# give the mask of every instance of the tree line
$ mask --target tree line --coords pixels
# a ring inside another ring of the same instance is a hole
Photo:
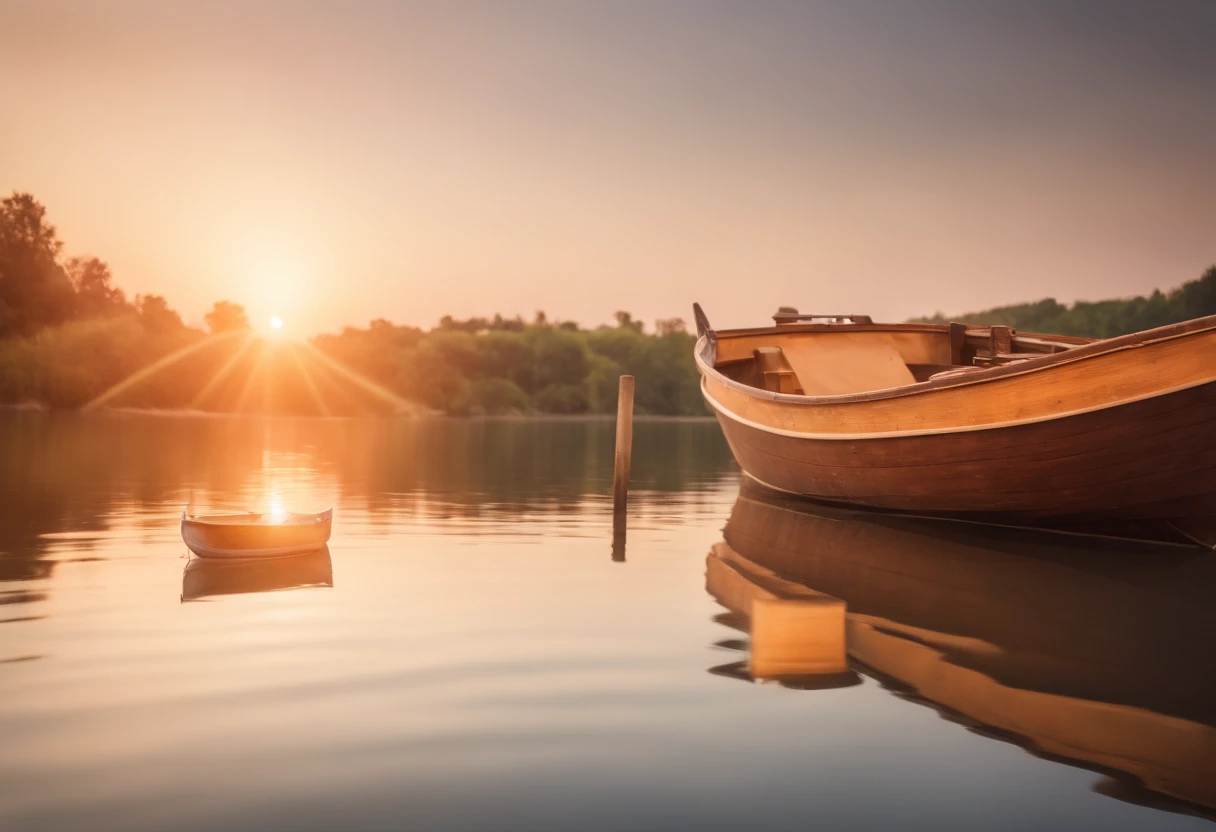
[[[158,359],[204,338],[206,332],[186,325],[160,294],[138,294],[130,298],[114,281],[109,265],[97,257],[65,257],[56,227],[48,221],[45,207],[30,194],[15,192],[0,202],[0,403],[32,403],[68,408],[81,406],[112,385]],[[250,326],[241,306],[221,301],[204,317],[213,332]],[[155,381],[165,391],[188,384],[188,380],[160,378]]]
[[[1050,298],[1034,302],[1005,306],[948,317],[939,312],[933,316],[911,319],[917,323],[947,323],[952,320],[980,325],[1006,325],[1022,331],[1096,338],[1109,338],[1205,316],[1216,314],[1216,266],[1211,266],[1199,279],[1188,282],[1166,294],[1157,289],[1151,295],[1091,302],[1079,301],[1069,306]]]
[[[430,330],[379,320],[312,338],[311,346],[400,397],[452,415],[519,413],[583,414],[610,413],[615,407],[618,378],[624,372],[636,376],[635,405],[639,412],[664,415],[705,415],[692,353],[695,340],[681,319],[657,320],[652,333],[626,312],[617,312],[615,325],[586,329],[571,321],[552,321],[541,311],[531,320],[502,317],[457,319],[447,315]],[[161,295],[127,295],[115,282],[107,263],[95,257],[68,257],[44,207],[28,193],[16,193],[0,202],[0,402],[79,407],[142,368],[218,334],[251,329],[245,310],[238,304],[219,300],[204,317],[206,329],[187,326]],[[914,321],[936,323],[958,320],[979,324],[1005,324],[1018,330],[1106,338],[1216,313],[1216,265],[1199,278],[1169,292],[1131,298],[1064,305],[1051,298],[948,318],[940,313]],[[260,356],[274,349],[250,350],[231,377],[230,391],[201,406],[195,389],[206,379],[236,364],[244,339],[221,339],[175,371],[150,376],[129,403],[152,407],[256,408],[257,397],[248,395],[252,382],[278,389],[279,412],[304,412],[318,385],[300,367],[299,378],[288,379],[299,357],[278,355],[281,372],[268,371]],[[336,387],[338,378],[321,380],[336,397],[351,400],[340,412],[359,412],[365,406]]]
[[[659,320],[651,334],[627,312],[617,312],[615,325],[586,330],[569,321],[551,321],[540,311],[531,321],[505,317],[456,319],[447,315],[430,331],[377,319],[364,328],[348,327],[338,333],[312,338],[313,347],[398,395],[448,414],[550,413],[578,414],[611,412],[615,407],[618,376],[625,372],[636,375],[636,406],[640,412],[667,415],[705,414],[692,355],[694,340],[680,319]],[[16,193],[0,202],[0,402],[79,407],[146,366],[219,333],[251,329],[243,307],[221,299],[204,317],[207,331],[186,325],[161,295],[128,295],[116,285],[107,263],[95,257],[65,257],[56,228],[48,222],[45,208],[28,193]],[[236,357],[242,340],[219,340],[218,346],[146,379],[124,402],[153,407],[184,407],[197,400],[194,389]],[[240,377],[258,373],[256,349],[236,368],[234,390],[243,387]],[[222,410],[250,397],[235,394],[216,398],[214,406]],[[278,397],[278,401],[306,401],[301,380],[294,380],[295,393]]]
[[[328,355],[405,397],[453,415],[531,412],[572,415],[611,412],[615,409],[619,375],[628,373],[636,377],[635,406],[640,413],[667,415],[706,415],[692,354],[695,340],[681,319],[658,320],[652,335],[626,311],[616,313],[616,325],[586,330],[571,321],[550,322],[542,311],[531,321],[500,316],[460,320],[445,316],[436,327],[428,331],[379,319],[364,328],[347,327],[337,334],[316,336],[312,342]]]

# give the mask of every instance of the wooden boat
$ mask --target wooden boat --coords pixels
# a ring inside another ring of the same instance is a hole
[[[246,561],[234,558],[190,558],[183,571],[181,600],[185,602],[226,595],[270,592],[309,587],[333,587],[332,562],[328,547],[323,545],[320,549],[300,555],[276,558],[263,558]]]
[[[707,558],[706,589],[728,609],[751,620],[751,652],[765,659],[822,659],[838,628],[807,634],[802,615],[769,616],[767,632],[756,629],[756,603],[801,605],[808,596],[836,599],[845,606],[845,648],[851,667],[890,685],[978,733],[1019,744],[1036,754],[1109,773],[1096,790],[1126,800],[1216,818],[1216,668],[1205,653],[1216,639],[1216,558],[1201,549],[987,526],[821,505],[745,482],[722,535]]]
[[[332,512],[332,508],[316,514],[294,514],[278,515],[249,513],[226,515],[188,515],[186,511],[182,511],[181,530],[183,539],[190,550],[201,557],[224,558],[284,557],[316,551],[326,545],[331,534]]]
[[[896,511],[1041,525],[1165,522],[1210,546],[1216,538],[1216,315],[1107,340],[1020,333],[1002,326],[875,324],[866,316],[824,316],[777,313],[773,327],[714,332],[698,304],[694,306],[699,336],[695,351],[704,397],[716,414],[737,461],[747,475],[775,489],[825,500]]]

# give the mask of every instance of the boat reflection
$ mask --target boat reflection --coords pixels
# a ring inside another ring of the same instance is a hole
[[[1126,800],[1213,817],[1216,803],[1216,675],[1210,652],[1216,641],[1216,556],[1204,549],[1013,530],[825,507],[746,483],[719,542],[707,559],[707,590],[732,613],[718,620],[745,623],[750,629],[750,678],[782,678],[785,673],[811,670],[834,675],[844,655],[850,667],[933,707],[979,733],[1018,743],[1033,753],[1107,773],[1094,790]]]
[[[716,619],[720,623],[750,633],[750,642],[723,641],[716,646],[732,649],[751,649],[748,660],[711,668],[711,673],[748,680],[775,681],[785,686],[803,689],[823,689],[860,684],[860,678],[849,666],[846,648],[846,606],[844,602],[800,584],[784,580],[771,571],[742,557],[723,542],[713,547],[707,561],[707,588],[730,613]]]
[[[278,591],[307,587],[333,587],[332,563],[329,548],[325,547],[307,554],[276,558],[238,559],[214,559],[191,557],[183,570],[181,600],[185,602],[225,595]]]

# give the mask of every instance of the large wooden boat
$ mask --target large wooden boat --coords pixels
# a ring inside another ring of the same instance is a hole
[[[1216,818],[1216,668],[1206,654],[1216,635],[1216,558],[1201,549],[987,526],[821,505],[745,482],[722,536],[707,559],[706,589],[733,614],[743,616],[750,636],[751,676],[765,679],[778,659],[798,671],[844,652],[852,669],[878,679],[981,734],[1017,743],[1035,754],[1112,774],[1094,788],[1122,799]],[[838,602],[844,627],[826,618],[828,599]],[[771,668],[757,672],[757,660]]]
[[[772,327],[714,332],[699,306],[694,306],[699,334],[695,354],[704,397],[716,413],[736,459],[747,475],[773,488],[818,499],[898,511],[1040,525],[1166,522],[1211,545],[1216,524],[1216,315],[1107,340],[1023,333],[1001,326],[875,324],[866,316],[818,316],[779,312]]]
[[[189,549],[200,557],[213,558],[237,558],[284,557],[315,552],[327,544],[331,533],[332,521],[332,508],[316,514],[287,513],[282,515],[249,513],[225,515],[191,515],[183,510],[181,518],[181,531],[183,539]]]

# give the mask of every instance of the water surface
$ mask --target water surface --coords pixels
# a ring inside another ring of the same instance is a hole
[[[1082,553],[1044,542],[886,525],[855,516],[817,515],[747,492],[714,422],[639,422],[635,427],[635,463],[624,561],[613,559],[609,503],[613,429],[609,422],[199,419],[123,415],[79,416],[11,412],[0,415],[0,828],[9,829],[857,829],[1169,829],[1206,827],[1205,778],[1186,770],[1212,760],[1211,649],[1211,556],[1191,552],[1152,561],[1126,546]],[[711,546],[725,543],[749,562],[849,602],[850,681],[818,688],[804,679],[762,683],[749,672],[747,620],[720,603],[706,573]],[[329,551],[293,561],[237,569],[188,559],[176,521],[187,502],[198,508],[336,508]],[[1087,719],[1102,719],[1094,737],[1072,730]]]

